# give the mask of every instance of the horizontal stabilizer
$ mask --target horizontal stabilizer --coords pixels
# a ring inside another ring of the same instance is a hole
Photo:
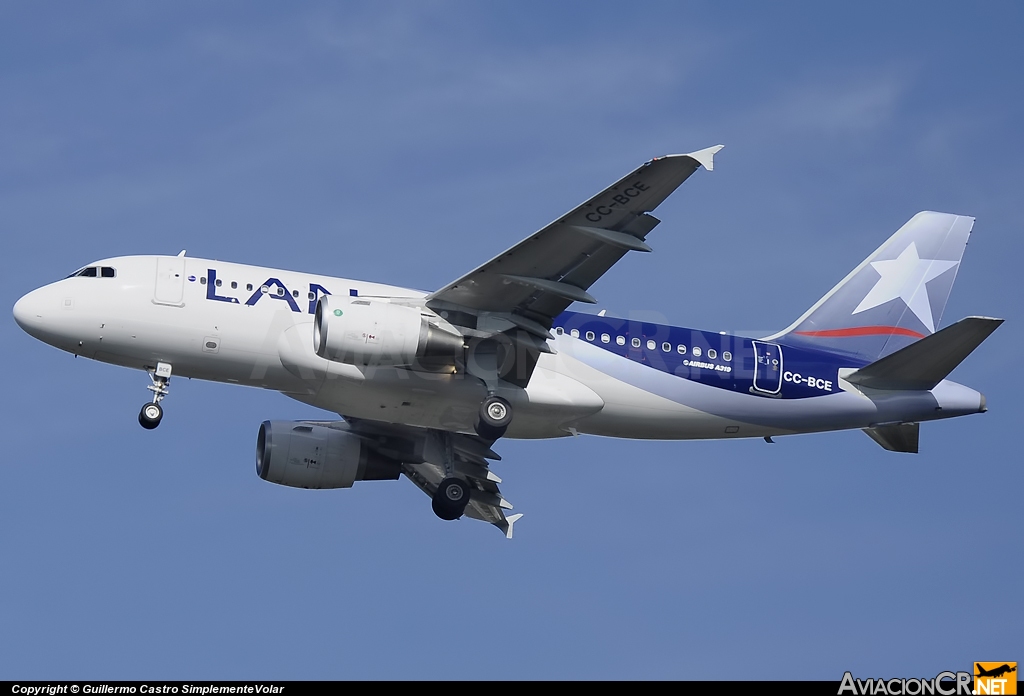
[[[885,390],[931,390],[940,382],[988,337],[1004,320],[982,317],[968,317],[860,369],[845,378],[848,382],[862,387]]]
[[[886,450],[897,452],[912,453],[918,453],[920,423],[905,423],[899,424],[887,425],[864,429],[864,432]]]

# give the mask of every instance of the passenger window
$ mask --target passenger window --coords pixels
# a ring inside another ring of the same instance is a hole
[[[595,340],[595,333],[592,331],[587,331],[585,335],[587,341],[591,341]]]
[[[215,283],[216,287],[222,287],[223,282],[222,281],[221,279],[217,279]]]
[[[231,288],[236,290],[238,285],[236,281],[232,281],[231,284]]]
[[[647,343],[647,349],[650,350],[655,350],[656,348],[656,342],[653,340],[648,340]]]
[[[714,349],[708,349],[707,354],[708,358],[713,360],[717,358],[717,351]]]
[[[200,279],[200,283],[204,285],[207,283],[207,279],[205,276],[201,276]]]
[[[268,286],[266,285],[262,285],[260,289],[261,293],[267,294],[270,290]]]
[[[663,352],[670,352],[672,349],[671,343],[665,342],[662,344],[662,348]]]
[[[285,294],[285,292],[284,288],[279,286],[277,289],[277,295],[282,298]]]
[[[601,335],[601,342],[604,343],[609,343],[610,341],[610,335],[606,333],[605,333]]]
[[[631,344],[633,348],[640,348],[641,346],[641,340],[638,338],[634,338],[631,340]]]
[[[732,356],[731,352],[727,351],[724,351],[722,355],[723,359],[724,360],[728,362],[732,361]]]
[[[315,299],[315,293],[311,292],[309,292],[308,295],[308,300],[312,300],[311,301]]]
[[[695,346],[692,350],[692,354],[696,357],[700,357],[702,352],[700,347]]]
[[[251,283],[246,285],[246,289],[247,291],[251,291],[253,290],[253,286]]]
[[[625,342],[625,337],[621,336],[616,336],[616,341],[617,345],[621,346],[625,345],[626,341]]]
[[[677,352],[681,355],[686,354],[687,349],[685,345],[680,343],[677,347]]]
[[[570,335],[574,338],[578,338],[580,334],[578,330],[577,329],[573,329],[570,331]]]
[[[116,273],[114,268],[110,267],[101,267],[101,276],[105,278],[111,278],[115,277]]]
[[[563,335],[564,332],[562,327],[557,327],[556,330],[556,334],[559,335]]]
[[[293,297],[298,298],[299,294],[299,291],[297,290],[293,290]]]

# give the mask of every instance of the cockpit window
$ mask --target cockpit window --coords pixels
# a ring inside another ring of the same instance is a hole
[[[87,267],[79,270],[67,277],[89,277],[93,278],[97,277],[112,278],[116,276],[116,270],[112,267]]]

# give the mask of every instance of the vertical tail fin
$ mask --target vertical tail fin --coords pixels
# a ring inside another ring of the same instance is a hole
[[[974,218],[927,211],[916,214],[870,256],[786,330],[768,338],[792,345],[842,353],[871,363],[935,332],[941,318],[974,222]]]

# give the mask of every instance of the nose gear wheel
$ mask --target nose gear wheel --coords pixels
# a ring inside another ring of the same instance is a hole
[[[148,430],[156,429],[163,417],[163,411],[161,406],[157,403],[148,403],[143,406],[139,414],[139,422],[142,427]]]

